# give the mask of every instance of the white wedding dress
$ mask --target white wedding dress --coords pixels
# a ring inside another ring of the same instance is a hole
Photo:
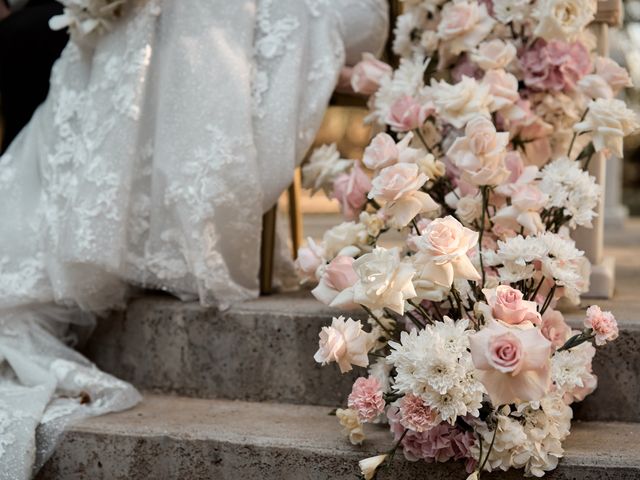
[[[130,407],[141,399],[135,388],[100,371],[71,348],[70,324],[91,325],[92,313],[125,306],[129,285],[160,289],[210,305],[222,306],[257,296],[261,217],[291,180],[293,170],[311,144],[345,58],[353,64],[363,51],[379,51],[386,37],[387,5],[383,0],[129,0],[121,17],[90,47],[70,42],[53,69],[50,96],[0,160],[0,480],[28,479],[49,456],[61,431],[71,420]]]

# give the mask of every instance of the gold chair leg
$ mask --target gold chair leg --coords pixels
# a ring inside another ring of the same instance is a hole
[[[301,207],[301,168],[295,168],[293,181],[288,190],[289,216],[290,224],[290,233],[292,241],[293,253],[293,258],[296,260],[299,248],[302,246],[303,236],[303,225]]]
[[[261,295],[268,295],[272,293],[273,283],[274,258],[275,250],[276,220],[277,216],[277,204],[263,215],[263,224],[261,244],[260,274],[259,279]]]

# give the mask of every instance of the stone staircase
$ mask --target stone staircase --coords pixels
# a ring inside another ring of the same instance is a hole
[[[352,447],[343,437],[336,419],[328,414],[331,408],[344,405],[354,377],[340,376],[335,366],[320,367],[313,362],[319,329],[337,312],[319,304],[306,292],[266,297],[220,312],[161,296],[148,296],[134,300],[126,311],[102,322],[84,351],[99,367],[133,383],[146,393],[144,402],[132,410],[83,421],[69,430],[52,458],[40,473],[38,479],[351,479],[358,478],[357,460],[388,450],[392,443],[387,429],[368,425],[368,439],[362,447]],[[593,367],[599,378],[599,389],[574,409],[576,418],[559,468],[544,478],[569,480],[588,479],[640,479],[640,297],[635,290],[640,276],[638,253],[640,229],[635,225],[625,233],[616,231],[607,249],[618,259],[618,290],[614,300],[599,302],[603,308],[615,310],[620,326],[620,339],[599,351]],[[381,473],[377,479],[466,479],[460,464],[435,465],[408,462],[397,454],[393,471]],[[571,324],[579,327],[588,301],[566,314]],[[520,479],[521,472],[485,476],[491,478]]]

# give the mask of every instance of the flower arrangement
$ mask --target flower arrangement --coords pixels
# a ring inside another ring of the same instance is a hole
[[[572,330],[557,307],[559,300],[575,303],[588,288],[590,264],[569,235],[577,226],[591,226],[602,191],[587,169],[594,155],[622,155],[622,138],[638,128],[636,116],[614,95],[631,83],[626,71],[611,60],[595,55],[595,40],[586,27],[595,18],[595,0],[404,0],[405,8],[396,25],[394,47],[401,60],[396,70],[368,55],[354,70],[352,89],[370,95],[370,121],[382,129],[372,140],[359,161],[341,159],[334,145],[316,149],[302,173],[306,185],[338,200],[346,221],[324,233],[323,240],[300,249],[297,267],[303,281],[317,284],[311,293],[323,303],[344,309],[363,308],[367,322],[337,316],[322,332],[315,360],[323,364],[336,362],[343,373],[355,366],[367,368],[367,375],[356,379],[346,407],[335,413],[353,444],[365,440],[364,423],[387,422],[396,441],[392,451],[359,462],[364,478],[370,480],[400,447],[408,460],[432,462],[463,461],[470,479],[479,479],[483,472],[523,468],[526,476],[540,476],[555,468],[563,454],[562,441],[570,434],[571,403],[582,400],[597,387],[591,365],[596,347],[616,339],[618,330],[614,316],[593,305],[587,310],[583,330]],[[393,241],[387,232],[400,232]]]

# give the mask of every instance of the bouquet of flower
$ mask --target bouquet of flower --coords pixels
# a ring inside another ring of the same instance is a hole
[[[611,60],[595,55],[595,40],[587,29],[597,9],[594,0],[407,0],[395,30],[394,48],[402,58],[396,71],[369,56],[353,69],[352,87],[370,95],[370,120],[385,129],[374,137],[360,161],[341,159],[334,145],[316,150],[303,170],[305,184],[338,200],[346,220],[300,250],[297,265],[303,281],[318,282],[312,292],[320,302],[344,309],[363,308],[367,323],[340,316],[321,330],[316,362],[336,362],[343,373],[355,366],[368,368],[367,375],[355,381],[346,408],[336,412],[352,443],[364,441],[363,422],[388,422],[396,442],[391,452],[361,461],[362,475],[369,480],[399,447],[408,460],[440,461],[463,460],[472,480],[484,472],[522,467],[527,476],[541,476],[558,465],[572,417],[571,402],[583,400],[598,383],[591,366],[596,347],[615,339],[619,333],[614,316],[594,305],[587,309],[582,330],[572,330],[556,308],[560,299],[575,303],[588,288],[590,264],[569,235],[578,226],[590,226],[602,191],[587,169],[594,155],[622,155],[622,138],[639,127],[635,114],[613,96],[631,83],[627,72]],[[387,232],[401,232],[393,240]]]

